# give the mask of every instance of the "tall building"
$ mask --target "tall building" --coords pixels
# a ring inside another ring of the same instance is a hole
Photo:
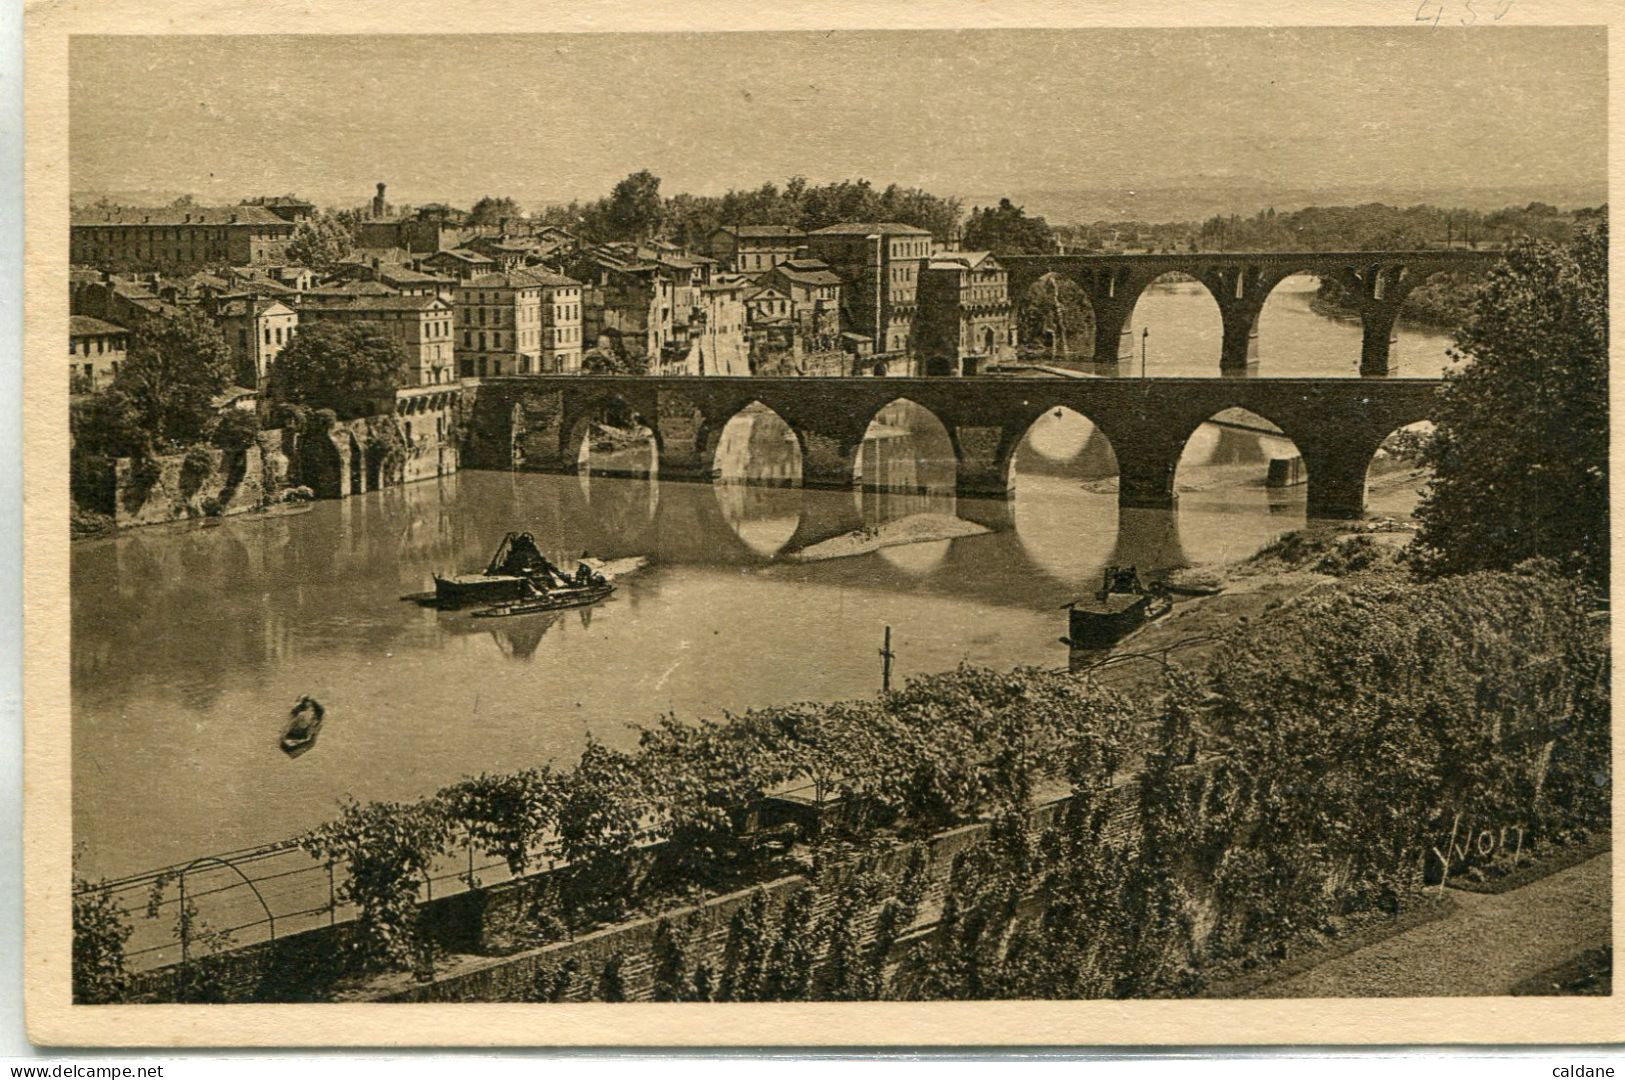
[[[296,225],[262,206],[248,205],[231,207],[115,208],[72,211],[70,229],[70,262],[106,270],[152,270],[189,271],[211,266],[242,266],[285,262],[286,248]]]
[[[759,274],[795,257],[798,250],[807,243],[807,234],[792,227],[780,225],[727,225],[714,230],[708,239],[711,257],[716,260],[726,269],[751,274]]]
[[[929,230],[898,223],[841,223],[809,233],[808,245],[813,255],[828,264],[842,279],[841,300],[847,329],[872,340],[874,354],[907,354],[910,349],[912,326],[916,310],[919,267],[931,253],[932,239]]]
[[[540,373],[543,329],[541,311],[542,283],[526,272],[517,271],[479,275],[459,284],[456,294],[456,355],[459,376],[468,377]]]
[[[576,373],[580,371],[583,349],[583,292],[581,283],[566,276],[537,268],[523,271],[525,275],[537,281],[541,287],[540,308],[542,329],[541,338],[541,352],[542,368],[549,373]]]
[[[1009,299],[1007,272],[990,252],[941,251],[928,257],[921,270],[918,291],[918,310],[915,318],[914,349],[927,374],[974,374],[986,365],[1008,358],[1013,346],[1012,306]]]
[[[430,385],[454,381],[453,308],[435,296],[368,295],[334,296],[309,296],[300,310],[301,324],[321,322],[373,323],[400,342],[406,354],[408,365],[408,385]]]

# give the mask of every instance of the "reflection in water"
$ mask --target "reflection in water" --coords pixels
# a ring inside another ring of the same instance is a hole
[[[1034,478],[1014,504],[965,499],[957,509],[970,520],[1013,523],[1014,529],[812,564],[775,561],[755,538],[794,525],[804,535],[861,524],[850,492],[551,475],[474,472],[314,506],[307,514],[184,530],[146,530],[72,547],[74,822],[92,873],[119,873],[290,835],[330,815],[338,798],[413,799],[467,774],[573,759],[588,730],[622,747],[636,740],[624,726],[672,710],[687,718],[787,700],[870,694],[878,681],[874,652],[883,626],[895,627],[899,678],[969,662],[1002,666],[1065,663],[1056,607],[1088,588],[1108,559],[1152,568],[1247,553],[1296,522],[1272,517],[1264,505],[1225,514],[1187,503],[1176,513],[1117,513],[1113,498],[1055,478]],[[550,558],[648,556],[649,567],[620,581],[614,597],[594,609],[486,622],[401,602],[398,597],[430,587],[433,572],[481,568],[505,531],[526,528]],[[309,693],[329,708],[320,748],[293,763],[277,752],[275,740],[292,702]],[[893,513],[907,506],[876,500],[867,509]]]

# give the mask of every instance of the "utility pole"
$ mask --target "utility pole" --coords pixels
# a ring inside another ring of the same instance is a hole
[[[1146,365],[1147,341],[1149,334],[1149,328],[1146,327],[1142,329],[1142,369],[1141,376],[1143,380],[1146,376]]]
[[[891,648],[891,626],[885,626],[883,647],[879,654],[883,658],[882,677],[882,686],[883,692],[890,692],[892,662],[895,656]]]

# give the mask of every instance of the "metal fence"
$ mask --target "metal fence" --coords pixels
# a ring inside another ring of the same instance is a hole
[[[141,972],[352,920],[358,908],[339,899],[346,874],[341,865],[318,860],[290,841],[216,854],[116,879],[77,884],[74,895],[103,892],[125,913],[132,930],[124,955],[130,971]],[[418,899],[424,902],[514,880],[508,863],[479,851],[467,836],[461,837],[450,852],[435,860],[419,886]],[[1123,666],[1144,662],[1167,666],[1173,653],[1215,640],[1204,635],[1185,638],[1139,653],[1120,653],[1079,667],[1073,672],[1096,680]],[[824,796],[812,782],[784,784],[773,796],[793,802],[821,802]],[[550,837],[545,837],[531,853],[528,873],[547,872],[563,864],[555,856]],[[656,842],[661,834],[658,821],[646,817],[638,843],[645,846]]]
[[[81,883],[75,887],[76,898],[87,893],[105,893],[124,914],[133,930],[124,955],[130,971],[138,972],[189,961],[212,953],[244,947],[355,919],[357,907],[340,899],[345,878],[343,865],[317,860],[291,841],[208,856],[114,880]],[[481,853],[466,836],[430,867],[418,889],[418,899],[424,902],[514,880],[508,863]],[[529,872],[549,871],[560,865],[545,843],[533,852]],[[640,842],[653,842],[654,830],[646,828]]]

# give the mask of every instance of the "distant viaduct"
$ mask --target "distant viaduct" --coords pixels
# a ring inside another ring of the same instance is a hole
[[[1381,376],[1391,374],[1391,348],[1400,307],[1411,290],[1439,271],[1479,269],[1501,258],[1500,252],[1441,250],[1437,251],[1112,254],[999,257],[1009,276],[1009,295],[1019,301],[1045,275],[1052,274],[1076,284],[1090,301],[1095,323],[1094,355],[1098,364],[1128,359],[1131,353],[1130,326],[1135,305],[1147,286],[1164,273],[1179,272],[1199,280],[1216,299],[1223,322],[1220,371],[1232,374],[1244,373],[1259,360],[1258,317],[1271,291],[1285,279],[1301,272],[1337,279],[1356,300],[1363,329],[1360,375]]]

